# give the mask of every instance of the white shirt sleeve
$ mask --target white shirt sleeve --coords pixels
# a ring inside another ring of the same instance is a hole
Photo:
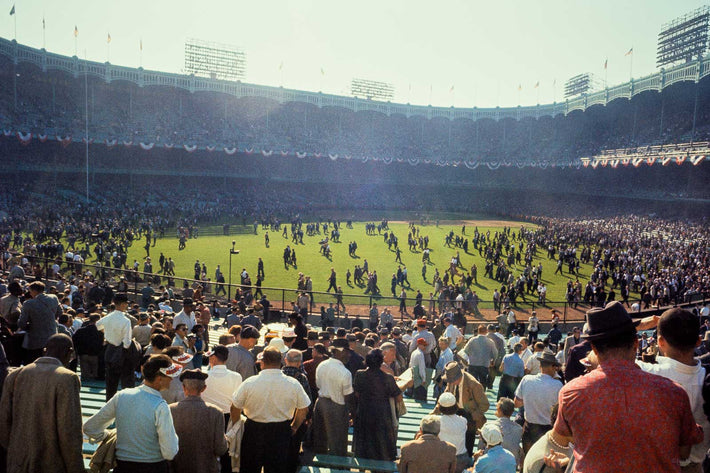
[[[174,428],[172,417],[167,403],[161,402],[158,406],[155,413],[155,420],[161,453],[164,459],[171,460],[177,455],[179,448],[179,440]]]
[[[346,396],[353,393],[354,391],[352,384],[352,375],[350,371],[347,371],[347,373],[345,373],[344,380],[345,381],[343,385],[343,396]]]
[[[114,421],[116,414],[116,407],[118,396],[113,396],[101,409],[87,420],[83,427],[83,432],[91,441],[100,442],[105,437],[107,427]]]
[[[232,402],[233,406],[239,409],[243,409],[245,400],[246,400],[248,387],[249,383],[242,383],[236,390],[233,394],[232,398]]]
[[[131,324],[130,320],[126,319],[126,321],[124,324],[123,330],[122,343],[123,347],[127,349],[131,346],[132,340],[132,331]]]

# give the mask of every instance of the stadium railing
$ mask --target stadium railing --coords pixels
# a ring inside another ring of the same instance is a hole
[[[255,300],[265,293],[270,303],[270,313],[265,316],[265,322],[283,321],[292,311],[298,295],[303,291],[296,288],[261,287],[205,281],[94,264],[69,262],[59,258],[53,259],[36,256],[27,256],[31,270],[26,272],[27,276],[52,283],[59,281],[52,274],[52,266],[58,262],[62,277],[86,275],[87,269],[99,281],[107,281],[115,286],[124,276],[127,286],[127,293],[140,305],[142,301],[142,291],[149,281],[156,290],[160,285],[172,288],[174,296],[171,302],[179,310],[184,288],[195,288],[197,284],[203,285],[203,301],[207,304],[216,307],[222,317],[226,313],[227,294],[232,295],[232,302],[237,302],[235,295],[251,292]],[[369,311],[375,304],[380,314],[384,308],[389,308],[395,322],[413,323],[416,318],[413,311],[416,300],[416,291],[406,288],[405,311],[400,311],[401,297],[386,295],[383,290],[377,294],[365,294],[343,293],[340,300],[335,292],[308,291],[310,299],[309,322],[320,321],[320,316],[332,303],[335,311],[335,325],[349,327],[357,314],[363,322],[364,326],[369,327]],[[543,331],[549,327],[551,311],[556,309],[560,318],[561,329],[584,322],[586,310],[590,308],[591,304],[547,300],[542,304],[536,296],[526,294],[525,299],[520,298],[510,305],[518,317],[518,322],[526,323],[532,311],[537,311]],[[496,323],[496,317],[504,308],[490,300],[478,300],[478,302],[463,301],[462,305],[468,323],[485,322]],[[629,299],[629,306],[639,303],[638,317],[658,314],[668,307],[689,307],[706,304],[710,295],[697,293],[661,306],[651,306],[637,298]],[[429,294],[422,294],[422,306],[428,318],[432,319],[432,307],[438,315],[448,306],[456,307],[457,301],[436,299],[432,302]],[[367,289],[361,285],[350,285],[349,289]],[[161,296],[156,292],[153,302]]]

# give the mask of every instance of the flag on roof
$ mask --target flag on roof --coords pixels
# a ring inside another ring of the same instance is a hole
[[[633,46],[625,55],[625,56],[629,56],[633,54]]]
[[[75,38],[78,37],[78,28],[75,24],[74,33]]]
[[[15,15],[15,6],[14,3],[11,9],[9,14],[10,16]]]

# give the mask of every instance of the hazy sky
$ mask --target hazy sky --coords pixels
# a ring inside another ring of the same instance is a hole
[[[6,0],[6,12],[0,12],[0,36],[13,39],[16,19],[18,42],[40,48],[43,44],[42,17],[46,22],[46,49],[71,56],[75,51],[74,26],[78,26],[78,56],[105,62],[109,51],[111,63],[135,67],[140,63],[139,40],[143,41],[142,65],[147,69],[180,73],[184,66],[184,41],[189,37],[236,45],[248,55],[246,82],[349,95],[350,80],[355,77],[389,82],[395,86],[395,101],[456,107],[528,105],[562,100],[563,81],[579,73],[592,72],[603,85],[605,80],[604,61],[608,58],[608,85],[614,85],[629,80],[631,58],[624,55],[633,46],[633,77],[641,77],[655,72],[657,34],[664,23],[706,4],[709,0],[539,0],[535,1],[421,0],[361,0],[353,3],[336,0],[279,1],[275,0],[146,1]],[[8,15],[15,4],[16,18]],[[107,36],[113,38],[107,51]]]

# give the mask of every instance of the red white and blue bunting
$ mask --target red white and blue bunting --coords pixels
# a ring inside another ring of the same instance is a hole
[[[328,157],[330,161],[358,159],[363,163],[370,161],[383,163],[389,165],[395,163],[416,166],[422,164],[443,167],[450,166],[457,167],[463,164],[468,170],[476,170],[480,165],[484,165],[490,170],[514,167],[518,169],[531,168],[547,169],[549,167],[588,168],[609,167],[616,169],[620,164],[625,167],[630,164],[637,169],[644,163],[649,166],[659,165],[666,166],[674,162],[680,166],[687,162],[697,167],[710,153],[710,143],[687,143],[671,145],[673,149],[667,151],[660,147],[651,147],[643,152],[632,153],[626,150],[620,155],[615,152],[604,152],[600,155],[589,158],[581,158],[577,161],[534,160],[526,161],[453,160],[418,158],[403,158],[341,155],[337,153],[324,153],[291,152],[284,150],[277,151],[264,149],[256,152],[265,157],[279,156],[284,157],[293,156],[300,159]],[[180,145],[141,142],[135,143],[131,140],[118,140],[114,138],[99,141],[108,148],[114,148],[119,142],[126,148],[138,146],[145,151],[150,151],[156,147],[168,150],[180,147],[190,154],[200,149],[210,152],[221,151],[230,156],[240,153],[251,155],[255,153],[255,147],[225,147],[209,146],[199,147],[193,143]],[[43,143],[49,140],[55,140],[65,149],[75,140],[70,136],[40,134],[2,129],[2,135],[6,138],[16,137],[22,145],[29,145],[34,137]],[[89,146],[95,142],[92,137],[88,142]],[[87,144],[85,136],[81,141]]]

